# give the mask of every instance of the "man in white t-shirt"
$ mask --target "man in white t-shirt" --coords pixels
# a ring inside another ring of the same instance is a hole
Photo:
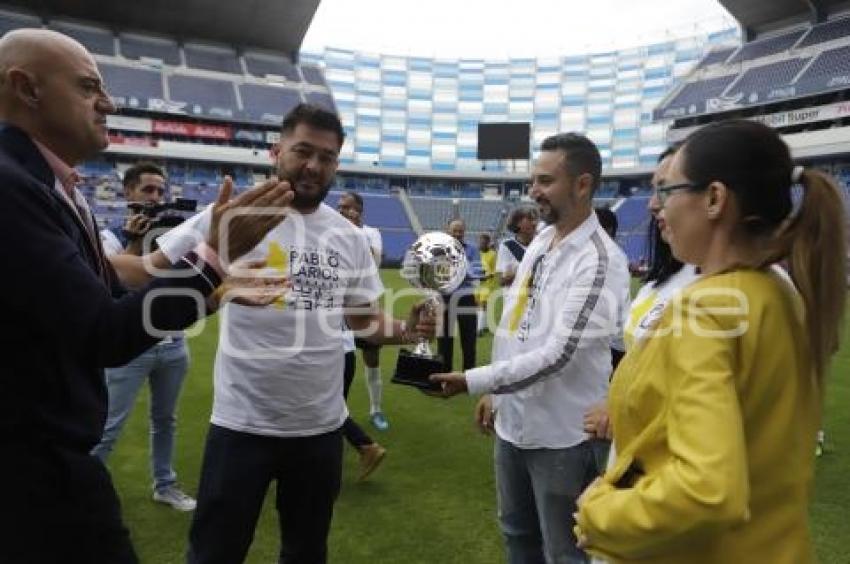
[[[385,315],[375,302],[384,290],[368,246],[356,227],[323,202],[333,181],[345,133],[336,115],[309,104],[299,104],[283,120],[280,143],[273,149],[278,177],[288,179],[295,192],[291,212],[244,259],[266,261],[267,268],[288,276],[293,287],[288,297],[267,307],[245,307],[229,301],[222,309],[219,341],[214,370],[214,401],[198,493],[198,503],[190,531],[188,563],[243,562],[253,537],[254,527],[270,483],[275,480],[281,539],[281,561],[323,563],[327,561],[327,539],[334,505],[341,483],[342,445],[341,428],[348,414],[343,395],[343,320],[356,332],[367,332],[371,341],[385,344],[411,342],[418,334],[433,335],[435,319],[420,317],[421,305],[414,306],[408,323]],[[159,239],[160,251],[169,258],[194,243],[196,229],[203,232],[210,215],[204,211]]]
[[[537,232],[538,219],[536,210],[526,206],[515,208],[510,214],[507,226],[508,230],[514,234],[512,238],[502,241],[498,247],[495,271],[498,277],[500,285],[504,287],[510,286],[514,279],[518,265],[522,260],[526,249],[534,238]]]
[[[389,425],[388,421],[382,410],[381,404],[382,394],[382,384],[379,361],[380,346],[372,344],[362,339],[355,339],[356,346],[361,349],[364,363],[367,388],[370,402],[370,420],[375,428],[380,431],[388,430]],[[364,204],[363,199],[359,194],[352,192],[346,192],[340,196],[338,203],[338,211],[361,230],[362,234],[366,237],[376,264],[380,268],[382,255],[382,239],[378,229],[363,224],[363,218]]]
[[[583,135],[571,133],[547,137],[534,168],[531,192],[549,226],[530,243],[518,268],[516,280],[505,298],[503,315],[493,342],[492,364],[458,373],[432,375],[432,380],[441,383],[444,397],[466,392],[483,396],[476,408],[476,419],[483,430],[496,432],[495,462],[500,522],[510,562],[587,563],[587,559],[572,532],[577,498],[596,475],[594,448],[583,428],[583,413],[606,396],[612,367],[611,342],[619,332],[628,301],[629,277],[626,257],[601,227],[593,211],[592,198],[601,176],[601,159],[597,147]]]

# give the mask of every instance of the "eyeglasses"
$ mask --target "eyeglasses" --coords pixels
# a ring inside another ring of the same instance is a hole
[[[700,191],[705,188],[705,186],[689,182],[656,187],[655,191],[658,201],[661,207],[664,207],[665,203],[674,192],[682,190]]]

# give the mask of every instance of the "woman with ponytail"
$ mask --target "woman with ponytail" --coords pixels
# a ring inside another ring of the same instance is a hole
[[[611,562],[694,563],[759,562],[805,564],[815,561],[808,530],[807,510],[813,474],[815,438],[820,422],[824,380],[831,355],[835,352],[846,296],[845,230],[844,205],[835,184],[819,171],[794,168],[788,147],[774,130],[753,121],[733,120],[709,125],[691,135],[675,156],[658,187],[664,235],[676,260],[699,267],[702,276],[673,298],[656,321],[637,339],[616,371],[609,394],[609,408],[618,460],[579,500],[576,533],[586,550]],[[796,182],[803,187],[802,201],[795,211],[790,190]],[[787,263],[793,285],[770,265]]]

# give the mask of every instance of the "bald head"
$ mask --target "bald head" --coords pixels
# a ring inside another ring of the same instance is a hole
[[[8,32],[0,41],[0,119],[17,126],[50,149],[69,165],[73,165],[95,154],[107,146],[106,115],[114,111],[114,107],[104,89],[101,77],[93,57],[80,43],[65,35],[54,31],[39,29],[22,29]]]
[[[11,68],[16,67],[25,69],[35,72],[45,72],[58,65],[68,56],[72,54],[79,57],[91,57],[85,48],[72,38],[55,31],[42,29],[18,29],[6,33],[0,40],[0,72],[4,81],[7,71]]]

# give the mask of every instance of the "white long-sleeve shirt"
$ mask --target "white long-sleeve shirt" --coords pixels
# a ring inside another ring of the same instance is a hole
[[[465,371],[470,394],[493,393],[496,412],[496,431],[499,437],[521,448],[566,448],[584,442],[583,415],[593,405],[605,399],[612,369],[610,349],[613,337],[621,331],[624,314],[628,305],[629,277],[626,257],[600,226],[594,213],[550,250],[555,232],[553,227],[546,228],[532,242],[518,268],[515,282],[506,296],[501,322],[494,341],[491,365]]]

